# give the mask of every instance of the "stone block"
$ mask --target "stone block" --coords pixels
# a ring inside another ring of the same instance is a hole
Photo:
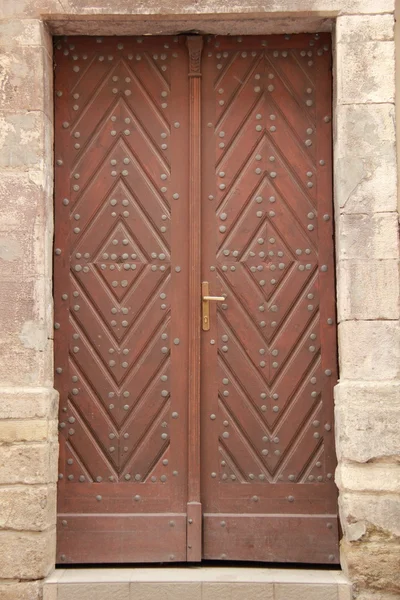
[[[399,575],[400,553],[400,544],[398,539],[394,539],[389,535],[381,531],[376,531],[369,534],[370,541],[365,539],[358,542],[347,542],[342,539],[341,548],[341,557],[344,568],[352,582],[355,584],[357,589],[369,591],[375,590],[384,592],[386,594],[394,594],[396,599],[400,592],[400,579]]]
[[[7,255],[7,259],[2,262],[14,262],[15,255],[19,255],[21,250],[18,246],[17,240],[13,245],[10,241],[5,249],[0,246],[0,272],[3,284],[0,289],[0,309],[3,321],[0,339],[4,340],[14,337],[16,345],[20,344],[25,348],[33,349],[42,352],[46,351],[53,336],[52,323],[52,307],[51,284],[50,278],[42,278],[26,280],[17,278],[9,279],[6,269],[3,277],[1,266],[1,255]],[[14,263],[14,270],[18,267]]]
[[[11,386],[22,387],[51,387],[53,383],[54,370],[53,363],[52,340],[48,340],[46,351],[42,349],[35,349],[31,344],[37,344],[42,339],[42,325],[37,329],[35,322],[30,322],[20,331],[23,335],[24,341],[19,343],[15,335],[4,339],[0,339],[0,386],[6,388]]]
[[[49,352],[35,350],[16,344],[15,339],[11,340],[0,340],[0,363],[1,385],[5,387],[12,386],[40,386],[49,387],[52,385],[54,369],[53,367],[52,344],[49,344]]]
[[[34,110],[42,111],[50,117],[52,113],[52,60],[47,51],[41,46],[20,47],[15,45],[12,49],[3,45],[1,39],[0,52],[0,101],[3,110],[13,111]]]
[[[9,487],[0,487],[0,530],[37,531],[42,531],[48,529],[56,524],[56,486],[55,484],[48,486],[22,486],[16,485]]]
[[[351,380],[378,381],[396,379],[400,377],[400,357],[399,326],[398,322],[392,321],[344,321],[338,325],[340,380]]]
[[[398,217],[397,213],[378,213],[373,215],[349,214],[343,215],[338,219],[337,230],[337,255],[339,260],[346,259],[368,260],[373,259],[393,259],[398,260],[399,256],[398,225]]]
[[[339,461],[347,460],[361,462],[366,462],[376,458],[393,457],[400,453],[400,422],[398,417],[400,410],[400,382],[376,382],[370,383],[352,382],[340,382],[335,389],[335,415],[336,449]],[[375,342],[371,340],[371,346]]]
[[[362,590],[357,592],[356,600],[399,600],[399,594],[386,593],[381,591],[375,591],[377,590],[371,591]]]
[[[18,172],[2,170],[0,173],[0,230],[5,230],[12,231],[16,228],[23,228],[32,230],[35,226],[46,224],[48,238],[52,238],[52,215],[53,217],[52,185],[48,186],[46,180],[38,181],[36,176],[41,174],[22,172]]]
[[[394,102],[395,92],[395,47],[392,41],[365,41],[361,43],[338,43],[336,55],[336,91],[338,104],[379,103],[387,103]]]
[[[86,584],[78,584],[60,585],[58,588],[57,600],[108,600],[111,598],[114,600],[130,600],[129,582],[124,583],[104,583],[98,584],[94,583]],[[159,596],[157,600],[161,600],[162,596]],[[177,599],[181,597],[176,596]]]
[[[48,438],[49,430],[53,432],[53,427],[49,427],[49,421],[36,419],[34,420],[0,420],[0,443],[10,443],[22,441],[44,441]]]
[[[0,112],[0,168],[19,168],[22,170],[46,170],[52,168],[52,122],[42,111],[31,111],[29,112]]]
[[[22,386],[51,386],[53,377],[53,363],[52,294],[52,283],[50,278],[43,278],[27,280],[21,280],[8,281],[2,275],[3,283],[0,289],[0,305],[3,321],[0,336],[0,385],[5,387],[13,385]]]
[[[354,43],[363,44],[367,41],[390,41],[394,39],[394,14],[382,14],[380,15],[365,15],[339,16],[336,21],[336,43]]]
[[[0,598],[3,600],[42,600],[42,581],[22,582],[24,581],[7,581],[1,582],[0,580]]]
[[[42,600],[58,600],[58,589],[57,585],[48,585],[44,584],[43,591],[43,596]]]
[[[337,268],[338,296],[338,321],[357,319],[394,319],[398,319],[400,315],[399,310],[399,266],[398,261],[392,259],[388,260],[360,260],[353,259],[339,261]]]
[[[201,600],[242,600],[244,597],[247,600],[274,600],[274,595],[273,591],[274,587],[273,583],[221,583],[203,582]]]
[[[338,591],[336,584],[324,585],[312,583],[308,584],[279,584],[275,584],[275,600],[337,600]]]
[[[251,584],[247,583],[236,583],[231,586],[231,600],[242,600],[244,597],[247,600],[274,600],[274,587],[272,583],[267,583],[259,584],[255,583]],[[205,585],[203,582],[203,593],[202,600],[203,600],[204,596]]]
[[[45,419],[56,420],[58,411],[58,392],[51,388],[42,388],[36,387],[32,388],[0,387],[0,419]]]
[[[397,178],[395,150],[393,146],[388,154],[384,155],[356,156],[349,153],[346,157],[334,157],[334,193],[336,210],[338,215],[342,213],[351,214],[364,213],[395,212],[397,205]]]
[[[2,281],[8,280],[13,282],[14,286],[23,284],[23,280],[30,280],[30,284],[34,286],[33,277],[39,278],[41,277],[50,279],[52,275],[52,238],[47,233],[43,224],[39,224],[29,228],[22,227],[22,223],[12,230],[0,228],[0,276]],[[6,291],[2,291],[0,296],[6,293]],[[40,285],[39,281],[36,285]]]
[[[395,495],[376,495],[370,494],[342,493],[339,499],[339,507],[341,518],[341,524],[345,538],[349,541],[353,541],[362,540],[371,530],[378,529],[383,530],[387,534],[400,537],[400,497]]]
[[[339,584],[338,589],[338,600],[351,600],[353,599],[352,586],[348,584]]]
[[[131,598],[136,598],[142,600],[201,600],[202,594],[201,583],[166,583],[162,582],[158,583],[140,583],[136,582],[130,584],[130,588]],[[59,598],[59,600],[70,600],[69,596],[64,598]],[[91,596],[88,600],[92,600]]]
[[[338,487],[341,491],[372,492],[380,493],[387,492],[400,494],[400,457],[398,457],[398,462],[390,463],[383,462],[363,464],[356,464],[345,462],[340,463],[336,470],[335,480]],[[391,460],[390,454],[387,460]],[[396,461],[395,456],[392,460]]]
[[[37,19],[43,14],[50,15],[62,14],[70,12],[69,2],[61,4],[58,0],[3,0],[2,7],[2,13],[4,19],[22,18]],[[66,9],[62,9],[64,5]]]
[[[394,0],[320,0],[316,6],[315,0],[278,0],[267,5],[259,0],[237,0],[228,3],[224,0],[204,0],[200,3],[195,3],[191,0],[174,0],[173,2],[160,4],[157,0],[149,0],[138,3],[133,6],[128,5],[124,0],[113,1],[109,0],[97,0],[95,4],[82,2],[82,0],[20,0],[3,0],[3,12],[4,18],[10,18],[22,16],[26,18],[34,18],[40,15],[63,15],[67,14],[82,15],[119,15],[188,15],[213,14],[217,15],[233,13],[254,13],[258,15],[264,13],[284,17],[286,13],[290,13],[292,17],[296,15],[306,17],[314,13],[327,17],[333,17],[339,14],[370,14],[389,13],[394,11]]]
[[[0,23],[0,36],[2,45],[7,48],[41,46],[47,51],[51,58],[53,51],[52,37],[46,24],[43,20],[37,19],[17,19],[15,20],[7,20]]]
[[[0,445],[0,484],[17,484],[15,483],[28,484],[56,483],[58,477],[57,473],[58,443],[47,442],[43,443],[4,444]]]
[[[351,104],[338,106],[336,112],[336,135],[335,150],[337,158],[343,158],[348,156],[359,157],[372,156],[392,156],[395,148],[395,110],[393,104]]]
[[[55,557],[55,544],[56,540],[55,527],[45,532],[18,532],[0,531],[0,577],[10,579],[14,578],[23,579],[37,579],[45,577],[54,567]]]

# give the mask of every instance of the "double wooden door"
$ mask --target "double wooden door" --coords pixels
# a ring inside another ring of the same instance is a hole
[[[54,291],[55,313],[55,382],[60,394],[60,448],[57,562],[62,563],[111,563],[197,561],[201,559],[325,563],[338,563],[337,501],[334,483],[333,388],[336,381],[336,347],[331,172],[331,58],[329,34],[262,37],[81,37],[56,39],[55,221]]]

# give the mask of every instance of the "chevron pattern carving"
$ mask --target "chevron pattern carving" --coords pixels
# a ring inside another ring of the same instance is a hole
[[[324,459],[325,443],[333,450],[331,408],[332,398],[324,380],[336,369],[332,348],[321,349],[320,276],[326,269],[323,235],[330,242],[330,230],[320,214],[319,197],[323,192],[319,179],[317,128],[328,126],[328,120],[320,122],[316,107],[316,62],[319,58],[313,50],[267,50],[241,51],[235,50],[220,51],[209,61],[214,61],[215,127],[215,231],[217,251],[215,257],[215,293],[226,295],[226,302],[218,306],[219,455],[219,478],[222,483],[273,482],[322,483],[333,476]],[[331,360],[325,372],[321,365],[326,363]],[[323,362],[320,352],[326,352]]]
[[[130,43],[135,52],[115,42],[110,53],[101,46],[104,42],[100,37],[99,47],[90,44],[85,52],[85,42],[57,45],[68,64],[68,105],[69,121],[63,123],[69,181],[68,188],[70,274],[69,279],[69,367],[68,400],[61,414],[61,425],[65,440],[65,482],[165,482],[169,455],[171,296],[171,162],[169,138],[171,134],[171,63],[174,59],[170,50],[164,49],[161,53],[148,51],[140,46],[140,39]]]

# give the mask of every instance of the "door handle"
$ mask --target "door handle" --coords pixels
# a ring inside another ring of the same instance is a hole
[[[225,297],[223,296],[203,296],[203,301],[224,301],[225,299]]]
[[[209,282],[205,281],[202,284],[202,327],[203,331],[209,331],[210,327],[210,320],[209,301],[224,301],[226,297],[222,296],[213,296],[209,295]]]

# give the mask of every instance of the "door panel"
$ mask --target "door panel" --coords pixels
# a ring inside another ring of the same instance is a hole
[[[188,207],[175,198],[188,196],[188,108],[187,51],[181,38],[71,38],[57,42],[55,53],[56,61],[55,324],[55,348],[56,386],[60,393],[60,458],[57,561],[62,563],[111,562],[181,561],[186,559],[187,424],[188,288],[188,266],[187,249]]]
[[[208,559],[308,562],[323,563],[338,562],[337,498],[334,483],[333,386],[336,381],[336,349],[331,181],[331,61],[329,36],[300,35],[291,37],[208,38],[203,57],[203,124],[202,279],[210,282],[210,294],[225,297],[225,302],[210,304],[210,329],[202,334],[202,494],[204,521],[204,557]]]

